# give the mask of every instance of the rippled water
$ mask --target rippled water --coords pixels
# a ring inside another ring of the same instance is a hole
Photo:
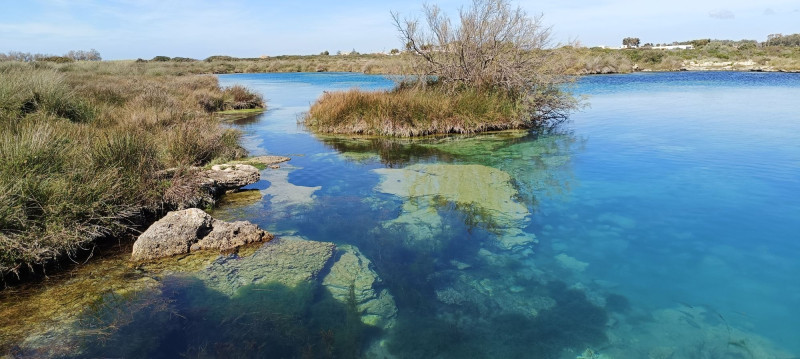
[[[329,242],[360,255],[360,263],[381,277],[373,285],[392,297],[397,316],[366,320],[359,303],[337,300],[311,284],[292,287],[266,280],[236,289],[208,274],[158,277],[159,290],[105,295],[76,325],[88,339],[82,342],[78,356],[190,356],[465,358],[792,358],[800,354],[800,278],[800,101],[799,74],[690,72],[594,76],[582,78],[574,90],[591,104],[554,133],[508,132],[417,140],[389,140],[312,136],[297,121],[323,91],[391,88],[392,81],[383,77],[355,74],[244,74],[219,76],[222,86],[241,84],[265,94],[270,109],[265,114],[236,122],[252,155],[271,154],[292,157],[278,169],[262,171],[262,181],[249,187],[254,190],[212,212],[217,218],[253,221],[279,236]],[[213,264],[253,276],[273,274],[250,259],[236,257]],[[152,280],[132,270],[121,270],[138,281]],[[96,327],[108,328],[100,335],[85,332]]]

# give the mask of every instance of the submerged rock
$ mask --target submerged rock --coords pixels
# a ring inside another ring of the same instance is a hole
[[[497,245],[500,249],[511,250],[524,250],[536,241],[534,235],[520,230],[530,222],[530,213],[525,205],[516,200],[518,193],[512,184],[512,178],[508,173],[491,167],[479,165],[419,164],[401,169],[380,169],[374,170],[384,178],[375,190],[405,198],[401,215],[396,219],[387,223],[386,227],[403,226],[408,232],[408,238],[417,241],[432,240],[442,231],[442,221],[436,209],[444,203],[454,203],[456,208],[464,213],[471,223],[476,223],[497,234]]]
[[[169,213],[163,218],[152,225],[137,239],[133,246],[132,260],[146,260],[188,253],[194,251],[208,249],[229,250],[249,243],[272,240],[273,236],[252,223],[244,221],[234,222],[226,222],[214,219],[202,210],[193,208]]]
[[[354,305],[364,324],[385,328],[392,327],[397,313],[397,308],[392,295],[382,285],[382,281],[373,269],[370,261],[357,248],[347,245],[337,247],[333,243],[312,241],[296,237],[281,237],[262,246],[250,256],[243,258],[233,255],[220,257],[204,270],[197,274],[209,287],[233,297],[240,288],[251,285],[277,283],[293,288],[304,283],[322,286],[330,292],[333,298],[347,305]]]
[[[384,328],[388,328],[393,326],[397,311],[393,296],[385,288],[381,288],[382,281],[372,267],[371,261],[364,256],[356,247],[345,245],[337,247],[337,258],[329,272],[323,279],[322,283],[330,292],[334,298],[344,303],[353,302],[361,316],[361,321],[365,324]]]
[[[489,316],[503,313],[536,317],[541,311],[549,309],[556,305],[555,299],[541,293],[532,292],[528,288],[515,284],[515,279],[513,275],[498,277],[485,277],[485,273],[478,274],[461,271],[444,271],[437,274],[437,279],[446,281],[448,285],[440,287],[435,290],[435,294],[439,302],[447,305],[464,308],[468,310],[476,310],[483,316]]]
[[[335,247],[334,243],[312,241],[294,237],[283,237],[269,242],[257,250],[250,257],[242,258],[235,255],[220,257],[207,268],[199,273],[198,277],[214,289],[232,296],[242,287],[254,284],[278,283],[292,288],[303,282],[309,282],[318,281],[320,273],[329,263],[333,255]]]
[[[289,182],[289,172],[299,168],[291,166],[287,166],[280,169],[266,171],[264,179],[270,182],[270,186],[266,189],[261,191],[264,196],[269,196],[273,211],[283,211],[292,206],[299,205],[305,205],[313,203],[314,199],[314,193],[322,188],[321,186],[310,187],[304,186],[299,186]]]

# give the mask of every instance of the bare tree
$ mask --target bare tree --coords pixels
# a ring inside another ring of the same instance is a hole
[[[457,91],[465,86],[490,91],[502,91],[524,106],[530,107],[531,120],[554,117],[562,117],[577,105],[575,100],[561,90],[560,85],[570,82],[571,78],[565,75],[566,69],[561,66],[555,52],[549,50],[551,29],[543,24],[541,15],[532,17],[519,7],[513,8],[507,0],[474,0],[470,9],[461,9],[455,26],[436,4],[423,6],[424,21],[413,19],[401,19],[397,13],[391,14],[407,50],[417,55],[414,67],[418,79],[435,78],[438,84],[452,91]],[[422,85],[428,81],[419,81]]]

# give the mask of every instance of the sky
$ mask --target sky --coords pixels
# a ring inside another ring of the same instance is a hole
[[[395,11],[403,17],[419,17],[424,1],[392,0],[386,1],[364,0],[311,0],[307,1],[245,0],[0,0],[0,52],[15,51],[61,55],[70,50],[98,50],[105,60],[151,58],[157,55],[203,59],[214,54],[246,57],[317,54],[325,50],[331,53],[357,51],[362,53],[383,52],[403,47],[389,13]],[[639,37],[642,43],[668,43],[703,38],[736,40],[749,39],[764,41],[769,33],[800,34],[800,0],[637,0],[509,0],[532,15],[543,15],[544,24],[552,27],[553,44],[562,44],[576,41],[585,46],[619,46],[624,37]],[[438,5],[452,17],[457,17],[459,8],[470,6],[471,0],[427,0]]]

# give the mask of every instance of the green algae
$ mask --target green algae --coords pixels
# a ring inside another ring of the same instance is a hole
[[[533,242],[535,237],[522,231],[530,219],[530,213],[526,205],[517,201],[518,193],[514,187],[508,173],[491,167],[479,165],[419,164],[400,169],[379,169],[373,170],[382,176],[382,182],[375,188],[379,192],[395,195],[405,199],[400,216],[394,220],[386,222],[386,227],[402,226],[409,232],[409,238],[419,241],[429,240],[438,236],[443,230],[437,209],[453,202],[455,209],[465,213],[467,224],[482,226],[498,235],[499,243],[504,249],[523,247]]]
[[[254,204],[260,201],[263,197],[262,193],[258,190],[252,189],[254,190],[243,190],[225,194],[217,201],[216,206],[219,207],[242,207]]]
[[[256,353],[267,355],[297,357],[312,353],[314,357],[338,356],[357,357],[365,335],[376,329],[361,322],[382,327],[388,324],[380,314],[389,313],[388,320],[397,312],[387,291],[368,293],[374,283],[380,280],[373,271],[362,271],[371,265],[355,248],[345,250],[344,257],[350,253],[344,269],[358,286],[358,293],[352,292],[353,303],[329,290],[319,291],[323,281],[317,276],[328,266],[334,246],[330,243],[285,239],[272,243],[240,247],[237,252],[221,256],[216,251],[205,251],[140,263],[130,263],[128,253],[107,257],[77,268],[65,278],[54,278],[49,286],[32,286],[24,291],[10,289],[0,293],[0,352],[33,357],[62,357],[66,356],[99,357],[113,356],[128,357],[168,356],[249,355]],[[353,266],[363,269],[358,273],[350,273]],[[278,247],[281,243],[288,244],[290,248]],[[173,342],[175,337],[187,338]]]
[[[82,336],[95,335],[102,337],[126,322],[125,315],[137,308],[155,305],[161,285],[160,281],[163,276],[176,273],[191,273],[207,266],[220,255],[218,251],[201,251],[187,255],[163,258],[143,263],[129,262],[130,254],[126,251],[97,259],[48,279],[43,283],[33,283],[0,291],[0,352],[11,352],[16,348],[33,348],[46,347],[52,349],[44,356],[58,356],[75,350],[79,346],[76,340]],[[108,319],[105,328],[98,325],[81,325],[98,316]],[[240,253],[254,250],[249,247],[240,248]],[[109,317],[118,317],[116,321],[110,321]]]

